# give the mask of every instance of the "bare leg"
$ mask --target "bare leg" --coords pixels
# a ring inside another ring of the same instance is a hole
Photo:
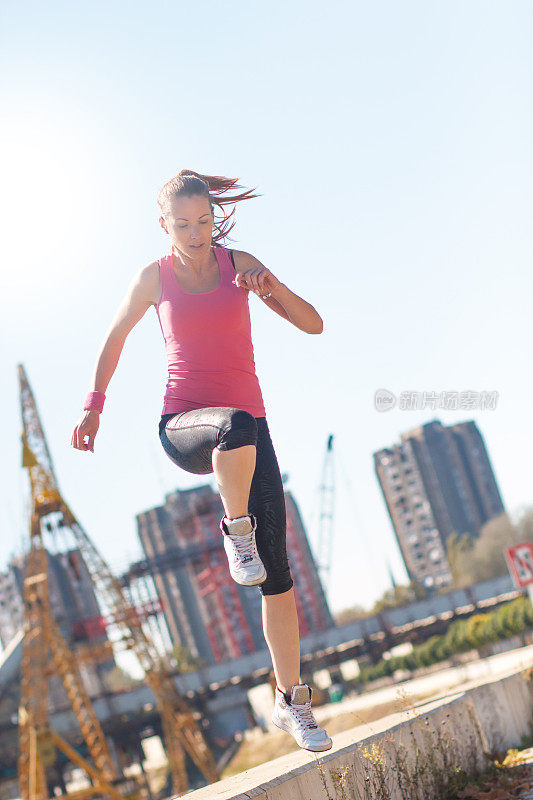
[[[300,648],[297,612],[293,587],[289,591],[276,595],[263,595],[262,600],[263,630],[271,654],[277,685],[280,690],[288,693],[293,685],[300,683]]]
[[[271,654],[277,685],[283,692],[288,692],[292,686],[300,682],[300,649],[298,620],[293,588],[279,595],[263,595],[262,600],[262,614],[264,635]],[[231,519],[247,515],[250,488],[256,462],[256,445],[245,445],[232,450],[221,451],[214,447],[212,454],[213,468],[226,516]]]
[[[226,516],[230,519],[248,515],[248,503],[251,484],[256,462],[256,445],[245,445],[228,451],[222,451],[215,447],[212,452],[212,464]]]

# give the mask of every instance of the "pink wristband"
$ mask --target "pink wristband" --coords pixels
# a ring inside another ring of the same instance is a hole
[[[84,410],[96,410],[101,413],[103,409],[105,399],[106,395],[102,392],[96,391],[88,392],[85,402],[84,406]]]

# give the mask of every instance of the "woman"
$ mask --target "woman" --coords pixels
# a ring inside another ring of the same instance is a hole
[[[322,333],[323,323],[315,308],[294,293],[248,252],[228,250],[215,244],[232,230],[236,203],[256,196],[250,190],[230,196],[227,191],[240,187],[235,180],[183,170],[164,185],[158,196],[161,228],[170,236],[170,253],[139,271],[116,315],[97,360],[92,387],[83,406],[85,412],[73,431],[71,443],[76,449],[93,451],[107,387],[116,367],[127,335],[152,304],[155,308],[166,344],[169,372],[159,431],[162,446],[171,460],[187,472],[202,474],[214,472],[225,514],[220,523],[231,576],[237,583],[261,587],[263,630],[271,654],[276,681],[273,723],[293,735],[300,747],[317,752],[331,748],[331,738],[315,721],[311,708],[312,689],[300,681],[299,629],[292,580],[285,547],[286,519],[283,486],[266,419],[262,396],[255,370],[248,303],[249,291],[256,293],[268,307],[306,333]],[[223,212],[220,221],[215,219],[215,205]],[[226,204],[234,204],[231,213],[224,213]]]

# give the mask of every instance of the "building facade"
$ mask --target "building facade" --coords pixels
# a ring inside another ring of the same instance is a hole
[[[51,614],[67,644],[74,653],[76,646],[105,641],[107,637],[105,625],[95,593],[91,577],[81,551],[76,548],[66,552],[56,553],[47,552],[48,585]],[[0,573],[0,640],[4,649],[12,639],[24,626],[24,613],[23,594],[25,563],[25,557],[13,557],[9,563],[6,570]],[[86,690],[90,696],[99,695],[105,688],[105,676],[115,665],[114,659],[110,658],[95,664],[89,661],[78,661],[78,668]],[[50,680],[50,701],[53,708],[67,707],[68,701],[59,677],[54,674]]]
[[[444,427],[437,419],[402,434],[401,443],[374,453],[375,470],[410,579],[435,588],[453,584],[447,557],[447,540],[453,532],[478,536],[483,525],[505,510],[483,439],[475,423],[470,421]]]

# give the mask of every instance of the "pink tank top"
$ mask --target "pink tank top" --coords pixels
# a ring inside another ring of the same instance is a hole
[[[214,245],[213,250],[219,266],[220,284],[211,291],[196,293],[187,292],[180,287],[172,266],[172,255],[167,255],[158,260],[162,293],[156,309],[165,342],[168,365],[168,378],[162,414],[179,412],[213,406],[234,407],[248,412],[258,418],[266,415],[255,367],[248,299],[248,291],[232,283],[236,275],[228,250]]]

